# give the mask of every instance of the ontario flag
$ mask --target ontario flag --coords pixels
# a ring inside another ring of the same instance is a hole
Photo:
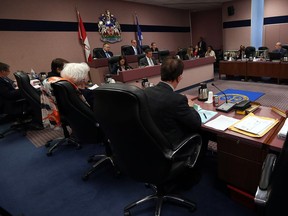
[[[137,15],[135,15],[136,17],[137,32],[137,37],[138,45],[142,46],[142,42],[143,38],[142,32],[138,22],[138,18]]]
[[[78,10],[76,10],[78,19],[78,31],[79,39],[80,39],[82,44],[84,48],[86,60],[86,62],[90,62],[92,61],[92,57],[90,49],[90,45],[88,39],[84,25],[81,18],[80,14]]]

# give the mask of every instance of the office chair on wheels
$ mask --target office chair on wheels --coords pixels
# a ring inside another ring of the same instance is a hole
[[[124,210],[125,215],[129,215],[132,208],[145,202],[151,200],[156,200],[157,202],[155,213],[156,216],[160,215],[162,207],[164,201],[168,200],[187,207],[193,211],[196,209],[196,204],[175,194],[171,195],[167,189],[169,184],[181,174],[194,168],[198,158],[202,144],[201,136],[197,134],[191,134],[179,144],[177,148],[173,150],[172,146],[163,135],[153,121],[150,114],[144,91],[138,87],[125,84],[118,83],[111,85],[112,84],[103,85],[95,90],[95,100],[97,97],[97,105],[94,110],[96,117],[100,124],[104,132],[109,138],[115,163],[119,167],[120,171],[127,174],[136,181],[142,182],[154,189],[154,193],[126,206]]]
[[[90,174],[94,172],[99,165],[106,161],[110,161],[114,165],[112,158],[110,153],[108,144],[102,131],[99,126],[99,125],[91,108],[80,98],[78,90],[69,82],[65,80],[62,80],[51,84],[57,103],[60,115],[72,130],[72,134],[70,135],[70,139],[75,137],[74,141],[76,142],[78,150],[83,143],[90,144],[97,144],[104,143],[106,150],[106,154],[98,155],[94,155],[95,158],[99,159],[98,164],[93,166],[93,170],[90,170],[86,177],[86,180]]]
[[[267,155],[262,167],[262,172],[260,180],[255,196],[254,200],[258,207],[259,215],[263,216],[286,215],[284,212],[287,212],[287,199],[286,199],[288,192],[288,184],[287,186],[288,178],[288,135],[287,133],[286,138],[280,154],[270,153]]]
[[[19,99],[15,101],[11,101],[5,100],[6,99],[0,97],[1,102],[4,102],[2,107],[1,112],[2,113],[8,117],[5,118],[9,118],[15,120],[15,122],[8,128],[0,133],[0,138],[4,138],[4,136],[13,131],[18,131],[23,133],[23,135],[26,135],[26,132],[29,128],[29,124],[31,121],[31,119],[28,112],[28,105],[26,100],[24,99]]]

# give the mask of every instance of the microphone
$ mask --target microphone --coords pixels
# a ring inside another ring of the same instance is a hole
[[[218,107],[217,106],[216,110],[224,112],[229,112],[235,105],[235,103],[232,103],[228,102],[228,99],[226,94],[213,83],[211,85],[213,86],[222,93],[225,97],[225,103],[224,103]]]
[[[224,94],[226,102],[227,104],[228,102],[227,95],[213,83],[211,85],[213,86],[223,94]]]

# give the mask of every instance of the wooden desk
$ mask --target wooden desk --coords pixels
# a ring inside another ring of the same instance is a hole
[[[251,77],[268,77],[277,78],[278,80],[280,68],[280,62],[247,62],[247,68],[246,72],[247,72],[246,76]]]
[[[253,113],[256,115],[269,117],[281,120],[275,127],[270,130],[267,134],[260,138],[255,138],[243,135],[239,133],[230,130],[222,131],[216,130],[202,125],[203,132],[208,136],[216,136],[217,145],[218,175],[219,178],[228,184],[233,186],[254,196],[259,183],[263,162],[267,154],[271,151],[280,152],[284,142],[275,136],[280,129],[281,124],[283,121],[279,115],[274,112],[268,107],[261,106],[261,107]],[[244,117],[243,115],[239,115],[232,111],[228,113],[219,112],[213,119],[220,115],[223,115],[240,119]],[[204,109],[216,111],[212,104],[206,104],[195,99],[195,103],[199,104]]]
[[[222,74],[230,76],[244,76],[246,79],[246,61],[220,61],[219,68],[219,79],[221,79],[221,76]]]
[[[184,90],[187,88],[205,81],[209,81],[214,80],[213,64],[215,61],[214,57],[208,57],[206,58],[201,58],[193,60],[189,60],[183,61],[184,65],[183,78],[179,84],[176,90]],[[161,80],[160,73],[160,65],[150,67],[136,68],[132,70],[124,71],[118,73],[120,74],[112,77],[117,81],[129,84],[132,84],[141,87],[141,78],[148,78],[149,82],[156,84]]]
[[[288,77],[288,62],[281,62],[259,61],[255,61],[257,62],[249,61],[220,61],[219,66],[219,79],[221,79],[221,75],[234,76],[244,76],[246,81],[248,77],[267,77],[276,78],[279,84],[280,79],[287,79]]]

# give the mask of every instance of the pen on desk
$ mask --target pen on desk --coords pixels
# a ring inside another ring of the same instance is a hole
[[[204,116],[207,120],[207,117],[205,113],[203,113]]]

